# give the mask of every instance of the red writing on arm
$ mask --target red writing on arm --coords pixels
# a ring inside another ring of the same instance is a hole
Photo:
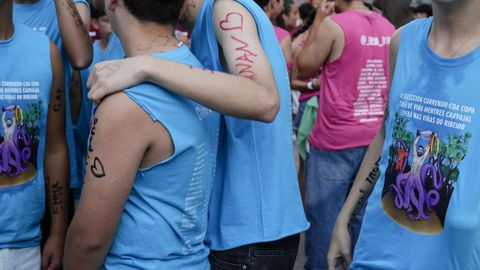
[[[235,58],[235,67],[239,69],[239,74],[249,79],[254,80],[257,74],[252,70],[254,62],[254,58],[258,55],[249,50],[249,44],[240,38],[233,35],[229,37],[239,45],[235,49],[236,52],[240,52],[240,55]],[[220,22],[220,28],[224,31],[240,30],[241,32],[243,29],[243,15],[237,12],[231,12],[226,15],[225,19]]]
[[[243,28],[243,17],[240,13],[236,12],[231,12],[226,15],[225,19],[220,22],[220,28],[225,31],[236,30],[242,30]]]

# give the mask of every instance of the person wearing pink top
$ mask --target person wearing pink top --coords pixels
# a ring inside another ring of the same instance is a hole
[[[300,76],[308,77],[322,66],[317,120],[309,137],[310,147],[306,162],[306,210],[311,226],[306,235],[306,245],[308,258],[305,268],[315,270],[327,269],[327,252],[333,226],[347,196],[364,155],[382,123],[389,82],[388,57],[390,40],[395,27],[379,14],[370,11],[361,0],[336,0],[322,3],[318,9],[314,24],[305,46],[297,60]],[[357,239],[364,211],[362,210],[351,220],[350,229],[353,245]],[[341,13],[329,16],[335,10]]]

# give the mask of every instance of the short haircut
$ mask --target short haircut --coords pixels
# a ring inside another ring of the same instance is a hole
[[[124,0],[125,5],[132,15],[141,21],[154,22],[165,25],[165,24],[176,25],[180,15],[181,10],[183,6],[184,0]]]
[[[269,0],[255,0],[255,3],[261,7],[262,8],[263,8],[268,5],[268,3],[271,1]]]

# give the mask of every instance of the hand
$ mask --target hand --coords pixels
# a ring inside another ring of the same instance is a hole
[[[62,269],[63,262],[64,244],[64,237],[60,236],[51,235],[47,240],[43,250],[41,261],[41,270],[58,270]]]
[[[317,9],[317,12],[316,17],[320,17],[321,19],[322,20],[327,17],[334,13],[335,9],[335,2],[333,1],[324,0],[321,4]]]
[[[334,270],[341,269],[348,270],[351,263],[351,239],[350,234],[348,230],[348,226],[340,224],[337,222],[335,225],[327,256],[328,270]]]
[[[123,90],[137,84],[142,83],[144,79],[141,71],[143,66],[146,62],[144,58],[149,56],[141,56],[126,58],[122,60],[100,62],[95,65],[87,81],[87,86],[90,90],[88,94],[89,99],[97,103],[106,96]]]

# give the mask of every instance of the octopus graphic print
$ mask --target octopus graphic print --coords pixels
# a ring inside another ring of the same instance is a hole
[[[450,128],[450,133],[441,127],[437,130],[432,129],[433,124],[422,130],[411,130],[410,119],[402,117],[399,113],[395,113],[392,135],[388,151],[388,164],[385,172],[385,181],[382,196],[382,205],[384,212],[402,226],[412,231],[427,234],[436,234],[443,231],[446,215],[450,200],[455,189],[455,185],[459,178],[459,167],[467,154],[468,144],[472,134],[468,131],[456,131]]]
[[[37,166],[36,162],[39,142],[39,129],[41,113],[41,100],[37,102],[22,106],[18,105],[6,105],[2,107],[1,115],[0,148],[0,187],[9,187],[23,185],[36,178]]]

